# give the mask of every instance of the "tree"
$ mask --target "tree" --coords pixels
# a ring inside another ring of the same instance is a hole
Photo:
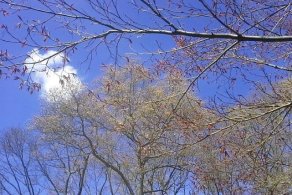
[[[35,164],[32,159],[34,147],[33,141],[33,137],[29,137],[25,132],[17,128],[13,128],[8,131],[4,133],[2,137],[0,153],[1,157],[0,168],[0,187],[1,193],[8,194],[21,194],[25,193],[30,194],[34,194],[38,193],[38,183],[36,171],[33,168]]]
[[[64,95],[58,90],[51,90],[49,101],[45,101],[41,114],[35,117],[32,124],[35,133],[17,129],[11,129],[3,136],[1,170],[1,190],[9,194],[18,193],[27,193],[32,194],[41,192],[57,194],[106,193],[142,194],[153,193],[170,193],[239,194],[249,193],[282,194],[289,193],[291,170],[291,123],[289,102],[291,98],[291,80],[284,81],[262,91],[257,91],[256,95],[235,107],[226,109],[224,114],[221,109],[216,112],[212,109],[204,108],[206,104],[189,91],[182,100],[178,92],[183,91],[187,83],[180,74],[164,75],[160,77],[140,65],[133,64],[122,68],[107,67],[107,72],[102,79],[98,79],[90,91],[81,88],[80,91],[63,89],[67,92],[66,98],[59,98]],[[178,101],[182,102],[177,106]]]
[[[202,103],[190,93],[187,94],[187,99],[182,102],[174,113],[173,109],[179,97],[176,93],[181,90],[186,84],[183,79],[175,75],[170,75],[162,80],[155,79],[154,75],[141,66],[137,65],[130,65],[124,68],[116,69],[110,67],[104,79],[89,94],[85,91],[78,94],[72,94],[71,100],[61,101],[49,102],[43,110],[43,114],[35,119],[35,128],[44,133],[45,137],[81,151],[92,156],[94,162],[104,169],[109,169],[114,180],[107,182],[106,186],[111,186],[113,190],[131,194],[160,193],[178,193],[187,188],[189,173],[188,168],[194,159],[192,145],[207,126],[212,114],[207,118],[208,111],[200,107]],[[51,95],[56,97],[60,94],[53,91]]]
[[[31,195],[44,193],[63,194],[73,193],[76,194],[81,194],[84,189],[84,180],[88,165],[89,156],[77,152],[72,148],[53,142],[45,141],[38,136],[33,132],[16,128],[9,129],[1,136],[2,140],[1,144],[0,181],[0,189],[2,194],[29,194]]]
[[[224,115],[228,117],[224,129],[220,129],[221,133],[211,137],[205,142],[197,147],[201,147],[203,152],[198,155],[198,161],[196,168],[198,186],[205,190],[214,194],[222,193],[225,194],[243,193],[284,194],[289,194],[291,190],[289,189],[291,185],[291,155],[289,154],[291,151],[291,105],[291,80],[287,80],[275,85],[270,89],[261,87],[262,91],[258,90],[256,95],[252,96],[252,100],[242,102],[237,106]],[[205,151],[211,151],[208,155]]]

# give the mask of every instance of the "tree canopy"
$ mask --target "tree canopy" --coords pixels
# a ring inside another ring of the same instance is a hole
[[[12,128],[4,132],[0,150],[0,191],[6,194],[38,194],[42,193],[65,194],[194,194],[291,194],[291,111],[292,107],[291,50],[291,2],[287,0],[248,0],[244,1],[218,0],[209,1],[171,0],[166,1],[146,0],[88,0],[84,1],[58,0],[29,1],[25,0],[0,0],[0,12],[3,16],[0,22],[1,44],[5,46],[0,49],[0,79],[13,79],[30,92],[42,90],[43,102],[41,112],[34,117],[26,129]],[[80,79],[74,64],[79,63],[78,69],[86,69],[99,75],[95,81],[89,84]]]

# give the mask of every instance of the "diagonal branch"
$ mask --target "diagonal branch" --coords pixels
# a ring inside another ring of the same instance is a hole
[[[196,81],[206,72],[222,58],[226,53],[239,43],[238,41],[234,43],[225,49],[216,59],[207,66],[204,69],[198,76],[194,78],[190,84],[189,84],[187,88],[183,93],[181,97],[179,99],[173,110],[174,112],[177,109],[182,100],[186,95]]]

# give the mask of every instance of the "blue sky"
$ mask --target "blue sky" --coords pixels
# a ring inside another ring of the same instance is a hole
[[[0,79],[0,88],[1,92],[0,99],[0,129],[2,130],[6,128],[13,127],[23,127],[26,123],[34,114],[38,112],[40,104],[39,98],[39,94],[31,94],[24,90],[19,90],[19,83],[15,81],[8,79]]]

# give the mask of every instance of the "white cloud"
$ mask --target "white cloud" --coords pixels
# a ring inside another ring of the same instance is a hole
[[[49,102],[53,97],[55,99],[58,95],[58,99],[62,99],[66,100],[66,99],[70,98],[70,94],[78,92],[82,89],[82,84],[77,74],[77,70],[68,63],[68,61],[63,53],[59,53],[56,51],[50,50],[43,54],[41,54],[38,49],[33,49],[28,55],[29,57],[24,61],[28,69],[28,72],[31,72],[32,78],[35,82],[41,83],[41,96]]]

